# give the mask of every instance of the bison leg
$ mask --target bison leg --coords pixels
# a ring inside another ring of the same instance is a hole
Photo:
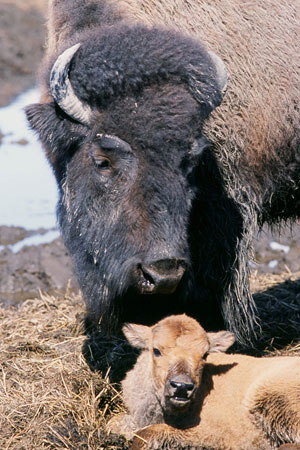
[[[190,246],[192,259],[197,267],[196,280],[200,292],[199,299],[203,298],[202,305],[207,306],[207,311],[199,309],[198,315],[191,311],[193,316],[197,318],[206,330],[223,329],[220,318],[221,311],[227,329],[235,334],[237,342],[244,347],[252,347],[257,338],[256,333],[259,329],[256,307],[250,291],[248,257],[251,252],[253,235],[256,228],[256,214],[255,205],[252,201],[250,192],[245,192],[244,186],[232,188],[226,187],[224,181],[223,174],[220,173],[219,162],[214,152],[203,155],[203,164],[199,169],[197,176],[201,181],[202,195],[196,200],[191,218],[191,229],[199,232]]]

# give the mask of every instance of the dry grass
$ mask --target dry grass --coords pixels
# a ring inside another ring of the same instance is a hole
[[[277,346],[284,347],[293,341],[296,342],[300,340],[300,272],[293,273],[287,272],[280,274],[271,274],[258,276],[254,273],[251,279],[251,287],[253,292],[262,326],[261,343],[262,347],[266,348],[266,342],[270,343],[270,347]]]
[[[118,390],[96,372],[91,372],[81,354],[81,349],[84,338],[82,334],[81,321],[84,312],[83,301],[79,295],[69,294],[53,297],[40,294],[41,298],[24,302],[19,309],[0,309],[0,446],[1,450],[29,450],[52,449],[91,450],[128,449],[128,443],[125,439],[106,434],[105,425],[110,416],[123,409]],[[275,326],[276,334],[282,328],[287,336],[286,320],[290,328],[299,334],[300,294],[299,280],[300,274],[287,274],[278,275],[252,276],[253,291],[259,293],[257,299],[261,316],[270,319],[264,326],[264,330],[271,335],[271,327]],[[273,349],[273,353],[300,354],[300,343],[295,343],[280,351]],[[291,339],[296,336],[292,332]],[[278,323],[274,325],[275,317]]]
[[[28,300],[18,309],[0,309],[0,334],[1,338],[0,349],[0,450],[74,449],[124,449],[128,448],[124,439],[108,436],[105,432],[105,424],[110,415],[120,411],[122,407],[118,391],[97,373],[92,373],[87,366],[81,354],[81,348],[84,337],[81,333],[79,312],[83,311],[83,302],[79,296],[67,295],[61,299],[42,295],[40,299]]]

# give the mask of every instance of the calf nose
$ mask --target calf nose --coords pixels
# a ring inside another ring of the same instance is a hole
[[[176,397],[184,399],[189,399],[191,396],[195,389],[195,384],[194,382],[189,376],[185,375],[180,375],[169,380],[169,395],[175,397]]]
[[[185,261],[181,259],[164,259],[145,264],[140,265],[141,272],[142,286],[144,288],[144,292],[155,293],[169,294],[173,293],[176,289],[186,269],[187,265]]]

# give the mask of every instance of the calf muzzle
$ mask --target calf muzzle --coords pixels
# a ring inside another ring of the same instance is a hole
[[[196,386],[194,381],[188,375],[184,374],[179,374],[174,376],[167,381],[165,391],[165,395],[168,397],[171,404],[177,407],[185,406],[189,403],[193,396]]]

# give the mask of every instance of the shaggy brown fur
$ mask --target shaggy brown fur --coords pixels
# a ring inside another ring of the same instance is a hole
[[[129,414],[115,417],[110,423],[110,427],[113,431],[121,433],[136,433],[141,438],[135,438],[132,449],[169,449],[268,450],[278,448],[281,443],[300,443],[300,357],[290,357],[255,358],[243,355],[227,355],[223,353],[233,342],[233,336],[230,332],[206,333],[196,321],[184,315],[167,317],[151,328],[138,325],[125,326],[124,332],[131,344],[143,349],[135,366],[128,374],[122,385],[125,402],[129,410]],[[178,390],[171,396],[169,385],[174,380],[181,382],[188,379],[197,386],[191,397]],[[206,361],[202,358],[207,352],[211,353]],[[176,395],[183,397],[180,402],[176,401]]]
[[[93,29],[99,29],[99,23],[110,24],[123,20],[130,23],[141,22],[150,25],[159,25],[190,34],[204,43],[224,60],[230,75],[230,81],[224,102],[215,112],[206,125],[206,134],[224,156],[243,150],[244,155],[253,172],[248,172],[249,178],[255,176],[258,190],[264,181],[266,166],[280,174],[283,167],[280,156],[286,161],[294,161],[293,156],[299,145],[299,104],[300,100],[299,53],[299,36],[300,4],[297,0],[292,5],[282,1],[267,0],[262,3],[255,0],[244,2],[238,0],[192,1],[179,2],[175,0],[137,0],[73,1],[72,8],[68,1],[52,0],[50,9],[48,54],[52,57],[60,53],[62,49],[83,38],[82,31],[89,32]]]

